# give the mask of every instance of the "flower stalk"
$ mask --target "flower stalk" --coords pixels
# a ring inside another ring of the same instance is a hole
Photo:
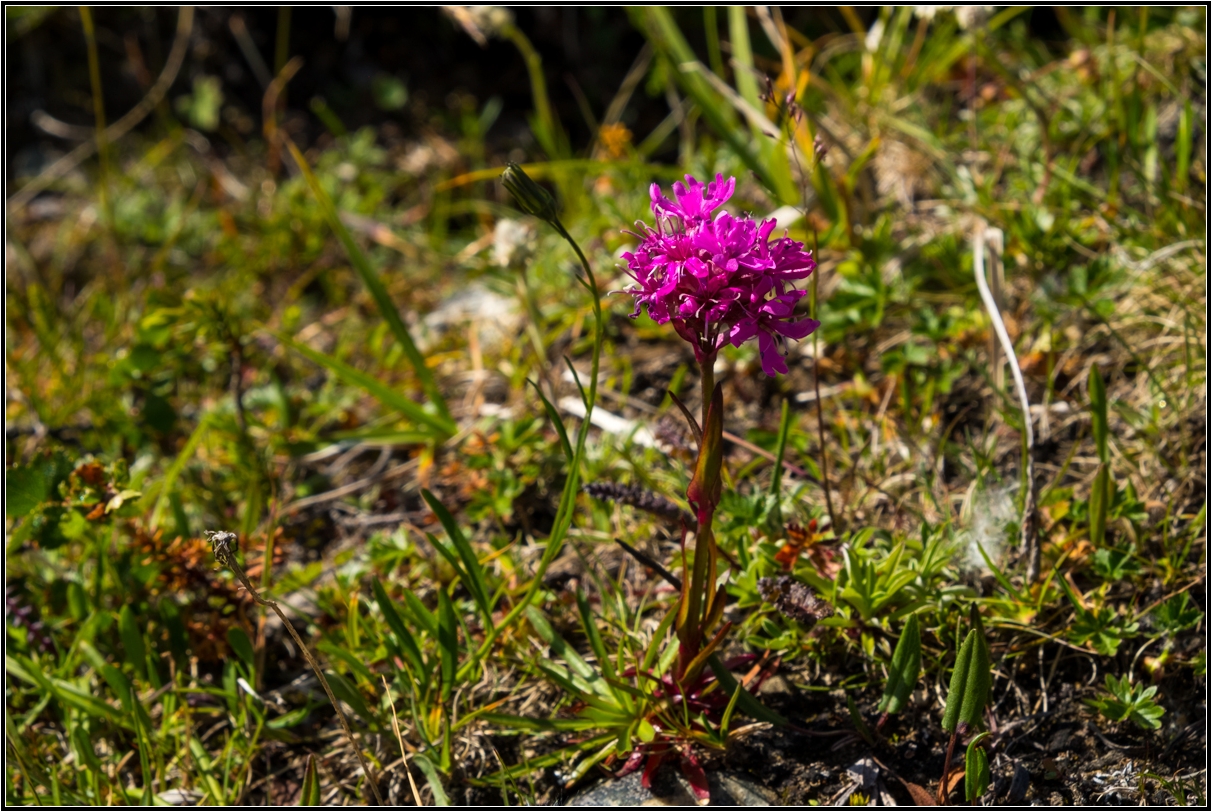
[[[703,432],[694,476],[688,488],[687,495],[697,521],[693,562],[683,582],[683,591],[679,604],[675,629],[679,639],[679,655],[676,675],[683,686],[690,685],[697,679],[710,655],[723,639],[723,633],[716,634],[705,647],[703,641],[708,639],[722,615],[725,597],[724,586],[717,587],[719,555],[712,530],[714,514],[720,500],[722,488],[723,397],[722,388],[706,379],[710,372],[709,366],[704,372],[704,386],[712,385],[712,394],[705,403],[702,427]],[[714,359],[705,359],[704,363],[714,363]]]
[[[490,651],[501,632],[511,627],[531,604],[543,582],[543,576],[561,551],[571,525],[575,508],[575,495],[580,489],[580,462],[583,458],[597,392],[604,332],[605,327],[600,290],[591,266],[583,251],[559,219],[555,202],[549,193],[526,174],[518,164],[510,162],[502,176],[502,182],[523,211],[547,223],[571,246],[578,258],[585,276],[577,279],[590,295],[593,315],[593,340],[589,383],[582,393],[586,411],[574,443],[569,473],[554,525],[548,539],[547,545],[527,589],[501,621],[486,629],[483,642],[459,669],[457,679],[465,679]]]
[[[719,176],[705,184],[689,176],[673,185],[674,201],[666,198],[656,183],[649,190],[656,227],[637,223],[639,246],[623,256],[636,284],[627,291],[635,298],[634,318],[645,308],[656,323],[669,323],[693,348],[701,370],[702,410],[698,458],[687,496],[695,515],[695,541],[692,558],[686,553],[683,535],[684,574],[675,627],[679,647],[674,676],[686,694],[691,692],[726,635],[730,624],[721,625],[727,592],[719,582],[719,557],[712,526],[722,489],[724,391],[715,380],[714,369],[719,350],[726,344],[737,346],[756,337],[764,372],[771,376],[788,372],[785,356],[787,339],[803,339],[820,325],[814,318],[795,318],[795,304],[808,293],[794,284],[812,274],[817,264],[803,244],[786,237],[771,239],[776,223],[714,212],[732,197],[736,179]],[[531,191],[530,205],[541,212],[546,201]],[[683,409],[693,431],[693,418]]]

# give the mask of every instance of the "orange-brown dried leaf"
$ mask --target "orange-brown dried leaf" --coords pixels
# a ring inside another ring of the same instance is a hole
[[[104,466],[98,462],[93,461],[82,464],[73,471],[73,475],[77,477],[88,485],[96,487],[103,485],[106,481],[106,472]]]

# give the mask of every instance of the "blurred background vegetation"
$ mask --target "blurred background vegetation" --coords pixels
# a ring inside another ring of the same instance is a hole
[[[735,209],[772,217],[817,251],[819,333],[792,351],[789,376],[767,380],[752,347],[726,350],[716,375],[728,387],[731,489],[720,512],[721,544],[733,560],[734,646],[783,664],[763,700],[803,725],[846,730],[875,709],[893,648],[909,615],[921,619],[924,682],[880,756],[918,785],[942,772],[941,704],[933,686],[954,663],[957,623],[979,606],[996,661],[992,719],[1050,742],[1056,729],[1088,731],[1063,753],[995,737],[1003,799],[1020,765],[1036,777],[1019,801],[1110,802],[1174,802],[1206,798],[1206,527],[1206,9],[1198,8],[903,7],[642,9],[369,9],[340,8],[6,8],[6,803],[356,803],[370,797],[348,741],[290,637],[212,560],[203,530],[238,532],[247,572],[315,644],[391,802],[454,802],[555,802],[589,769],[576,735],[502,728],[485,714],[568,717],[573,700],[533,662],[556,633],[540,618],[493,626],[523,593],[559,519],[568,463],[536,388],[576,425],[576,386],[563,358],[587,375],[592,312],[564,242],[515,210],[496,180],[506,161],[518,161],[558,196],[562,218],[612,292],[630,283],[617,264],[635,220],[649,220],[648,184],[735,174]],[[611,651],[642,654],[673,594],[613,543],[620,537],[668,567],[680,555],[676,522],[634,508],[642,488],[684,505],[688,448],[667,390],[694,404],[693,357],[675,336],[610,295],[597,425],[579,469],[583,482],[623,486],[580,496],[565,549],[538,585],[536,605],[591,663],[596,658],[574,598],[584,592]],[[767,787],[792,804],[836,798],[857,751],[786,737],[711,750],[721,765],[761,767]],[[817,588],[837,614],[811,631],[761,600],[756,580],[787,570]],[[985,244],[994,297],[1023,374],[1034,443],[973,274],[975,243]],[[1043,558],[1037,579],[1018,552],[1024,518]]]

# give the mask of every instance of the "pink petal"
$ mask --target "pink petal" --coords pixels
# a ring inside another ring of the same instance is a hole
[[[774,325],[774,329],[783,336],[797,340],[802,339],[814,332],[820,325],[820,321],[809,318],[805,318],[795,322],[786,322]]]

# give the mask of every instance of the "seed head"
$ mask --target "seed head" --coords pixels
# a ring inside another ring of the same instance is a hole
[[[212,550],[216,560],[221,566],[230,566],[238,552],[238,535],[225,531],[205,531],[205,534],[212,545]]]

